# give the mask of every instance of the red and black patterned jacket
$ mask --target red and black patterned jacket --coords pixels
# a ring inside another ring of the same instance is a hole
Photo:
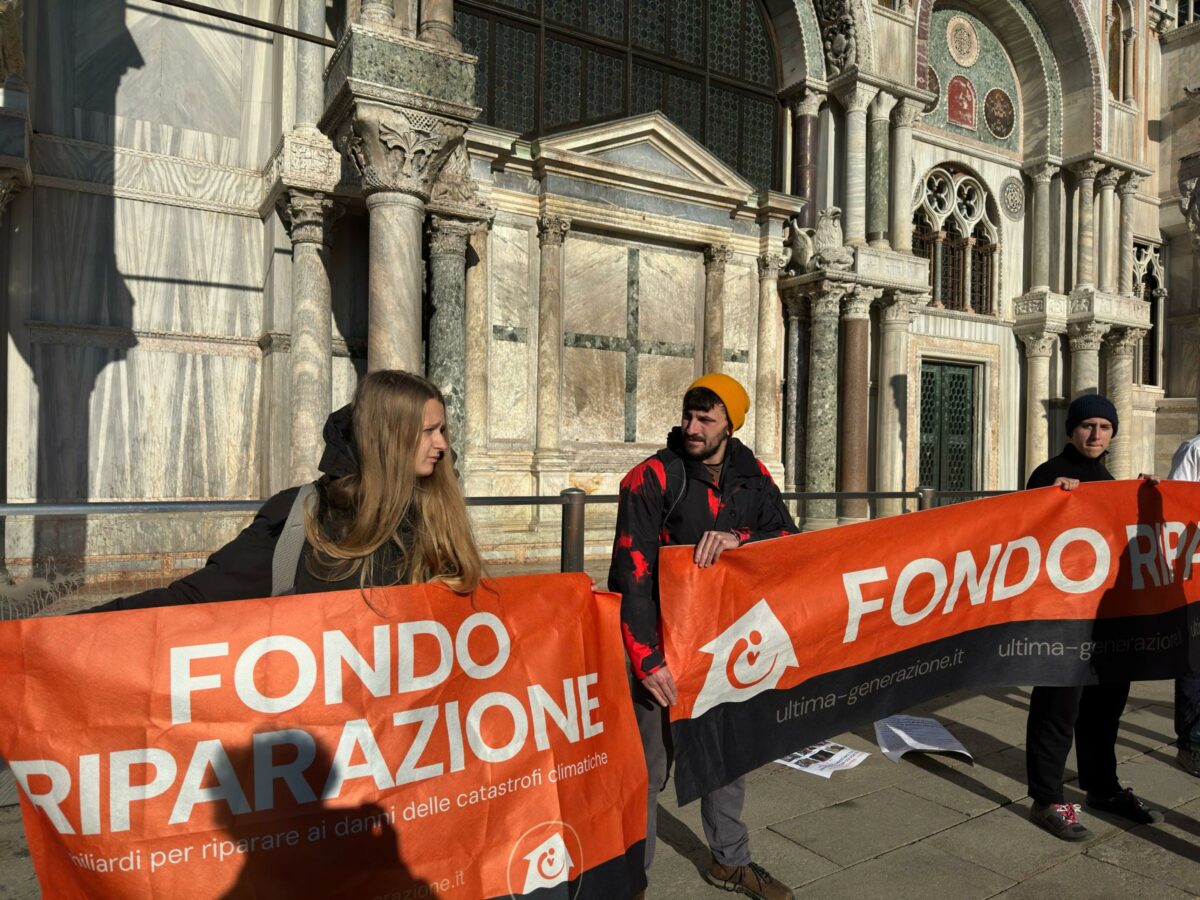
[[[729,439],[721,485],[712,485],[706,466],[684,454],[681,429],[675,427],[668,438],[668,447],[634,467],[621,482],[616,532],[608,583],[609,589],[622,595],[621,614],[623,635],[630,660],[639,680],[665,665],[658,628],[657,558],[660,546],[696,544],[707,530],[734,532],[742,543],[795,533],[797,529],[768,471],[747,447],[735,438]]]

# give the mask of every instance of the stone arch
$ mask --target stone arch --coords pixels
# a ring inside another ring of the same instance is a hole
[[[1074,122],[1064,121],[1061,154],[1070,156],[1092,152],[1103,147],[1103,115],[1106,80],[1085,0],[1027,0],[1024,4],[1032,15],[1034,27],[1042,33],[1050,49],[1060,77],[1063,108],[1080,111],[1073,114]],[[938,0],[917,0],[916,82],[921,89],[928,86],[928,51],[932,11]],[[1014,4],[1004,7],[996,3],[981,3],[976,0],[958,0],[951,5],[967,8],[989,23],[995,23],[1005,10],[1019,18]],[[1018,30],[996,27],[996,34],[1004,41],[1019,40],[1022,32],[1028,35],[1029,25]],[[1022,91],[1032,87],[1034,83],[1022,78]]]
[[[781,86],[786,87],[807,79],[823,81],[827,78],[821,39],[821,28],[812,0],[764,0],[763,4],[766,9],[777,39],[781,72]]]

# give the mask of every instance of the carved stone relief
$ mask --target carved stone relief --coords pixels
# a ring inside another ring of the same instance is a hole
[[[463,124],[421,112],[392,109],[366,104],[356,104],[353,116],[349,118],[347,126],[339,136],[339,143],[362,177],[364,192],[391,191],[413,194],[427,201],[438,173],[466,130]]]

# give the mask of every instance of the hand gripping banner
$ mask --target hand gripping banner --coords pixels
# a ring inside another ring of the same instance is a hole
[[[586,575],[490,579],[469,598],[432,585],[179,607],[0,623],[0,750],[17,779],[30,849],[45,896],[101,898],[330,897],[387,898],[628,897],[643,886],[646,772],[631,708],[615,595],[592,592]]]
[[[1160,679],[1200,670],[1200,528],[1200,483],[1107,482],[1084,485],[1072,492],[1049,488],[747,545],[722,555],[716,566],[700,570],[691,561],[692,548],[666,548],[659,559],[664,651],[679,690],[679,703],[671,708],[678,800],[684,804],[775,758],[948,692],[999,685],[1078,685],[1107,681]]]

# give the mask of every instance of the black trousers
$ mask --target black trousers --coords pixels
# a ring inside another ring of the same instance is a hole
[[[1121,790],[1116,773],[1115,743],[1121,716],[1129,694],[1130,684],[1126,682],[1076,687],[1034,687],[1030,702],[1026,741],[1027,773],[1030,797],[1037,803],[1062,803],[1064,770],[1073,737],[1076,745],[1080,788],[1097,796],[1108,797]]]

